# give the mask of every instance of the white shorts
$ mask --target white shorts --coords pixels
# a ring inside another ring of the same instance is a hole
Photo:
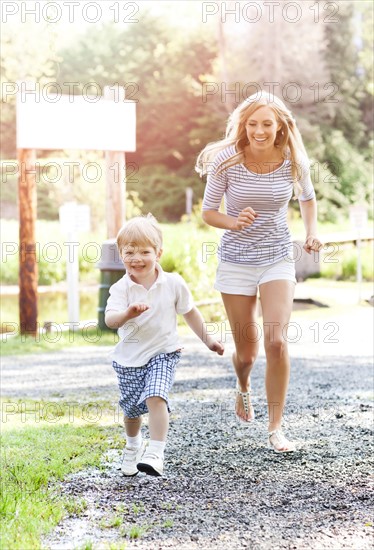
[[[283,259],[271,265],[256,267],[226,262],[220,262],[217,269],[214,288],[222,293],[238,295],[256,296],[258,286],[271,281],[286,280],[296,283],[295,270],[295,263],[289,259]]]

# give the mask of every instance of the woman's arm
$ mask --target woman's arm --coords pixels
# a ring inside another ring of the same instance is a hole
[[[257,216],[257,214],[251,207],[247,207],[239,213],[237,218],[228,215],[214,210],[204,210],[202,213],[202,217],[205,223],[214,227],[222,229],[230,230],[239,231],[244,228],[250,226],[254,221]]]
[[[306,232],[306,237],[305,242],[303,247],[309,255],[312,250],[319,251],[323,246],[321,242],[317,237],[317,203],[315,199],[312,199],[307,201],[299,201],[301,214]]]

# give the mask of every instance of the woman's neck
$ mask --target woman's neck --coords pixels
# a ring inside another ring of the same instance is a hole
[[[280,149],[274,146],[270,149],[262,151],[255,151],[250,148],[250,144],[244,148],[244,155],[246,164],[249,162],[266,163],[273,162],[278,163],[284,160],[283,159]]]

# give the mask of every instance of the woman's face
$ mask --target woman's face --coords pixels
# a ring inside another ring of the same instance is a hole
[[[246,123],[246,133],[251,149],[259,152],[273,148],[277,133],[281,126],[276,117],[274,110],[270,107],[266,105],[260,107],[250,115]]]

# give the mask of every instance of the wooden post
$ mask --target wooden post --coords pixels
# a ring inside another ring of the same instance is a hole
[[[107,234],[107,239],[115,238],[126,217],[125,206],[126,208],[126,182],[125,159],[125,153],[122,151],[105,151],[106,171],[106,212]],[[110,100],[118,102],[125,100],[125,89],[117,85],[112,87],[104,86],[104,98]]]
[[[36,192],[36,154],[34,149],[18,149],[19,183],[19,192],[18,196],[19,204],[19,240],[20,244],[19,265],[19,307],[20,329],[20,334],[30,334],[35,336],[37,332],[37,323],[38,297],[37,293],[38,285],[38,276],[36,252],[35,232],[36,212],[37,203]]]

